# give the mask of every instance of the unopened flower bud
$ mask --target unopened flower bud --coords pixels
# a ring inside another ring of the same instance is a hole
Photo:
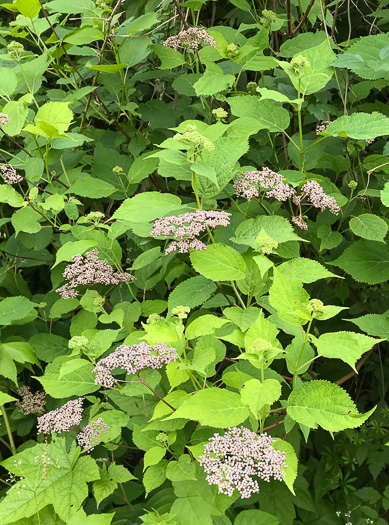
[[[357,188],[358,184],[356,181],[353,180],[348,183],[348,187],[353,190],[356,188]]]
[[[237,57],[238,53],[239,55],[239,50],[237,46],[234,44],[229,44],[227,47],[227,55],[230,60],[232,60]]]
[[[89,342],[89,341],[86,337],[82,336],[75,336],[71,338],[68,343],[68,347],[71,349],[85,347]]]
[[[190,311],[190,308],[185,306],[178,306],[172,309],[172,314],[180,319],[185,319],[187,318]]]
[[[13,58],[19,58],[22,53],[24,50],[24,46],[20,43],[16,41],[11,41],[7,46],[7,50],[9,55]]]
[[[262,338],[258,338],[256,339],[255,339],[252,345],[248,348],[248,352],[252,354],[259,354],[267,350],[271,350],[273,345],[272,344],[272,343]]]
[[[249,92],[251,93],[255,93],[258,86],[256,82],[249,82],[246,87]]]
[[[270,236],[266,235],[261,235],[261,234],[257,236],[256,241],[256,245],[259,245],[260,249],[261,252],[265,254],[270,254],[274,252],[272,251],[278,247],[278,242],[271,238]]]
[[[322,301],[318,299],[311,299],[308,304],[307,306],[307,310],[314,313],[320,313],[324,311],[324,305]]]
[[[222,108],[217,108],[213,110],[212,113],[217,121],[224,122],[224,120],[228,117],[228,113]]]
[[[270,28],[272,23],[276,22],[277,16],[276,18],[276,13],[270,10],[264,9],[261,14],[260,23],[263,27],[268,28]]]
[[[150,325],[153,324],[166,320],[163,317],[156,313],[151,313],[147,319],[146,323]]]
[[[295,73],[298,75],[300,74],[302,70],[308,67],[311,65],[308,59],[303,56],[303,55],[300,54],[295,57],[292,60],[290,64]]]
[[[113,173],[117,175],[122,174],[123,172],[123,171],[122,167],[118,166],[115,166],[112,170]]]

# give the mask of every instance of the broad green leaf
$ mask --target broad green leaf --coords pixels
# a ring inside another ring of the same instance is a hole
[[[158,464],[150,466],[146,471],[143,477],[143,483],[146,492],[146,496],[153,490],[163,484],[166,479],[166,469],[168,462],[165,458],[158,463]]]
[[[296,453],[294,447],[288,442],[279,438],[275,438],[275,442],[273,442],[273,446],[276,450],[285,452],[286,456],[286,461],[287,467],[281,470],[285,471],[285,476],[283,480],[293,495],[296,495],[293,486],[295,479],[296,481],[298,466],[298,461]]]
[[[145,14],[138,17],[134,20],[131,20],[125,24],[126,30],[128,34],[132,35],[150,28],[154,25],[159,21],[156,12],[149,12]]]
[[[280,523],[279,519],[275,516],[257,509],[250,510],[240,511],[234,522],[234,525],[279,525]]]
[[[81,508],[71,517],[67,523],[67,525],[110,525],[114,516],[114,513],[108,514],[104,513],[98,514],[92,514],[86,515],[85,511]]]
[[[45,3],[45,8],[50,11],[73,15],[76,13],[89,13],[94,14],[95,8],[95,3],[91,0],[78,0],[76,5],[70,5],[68,0],[52,0],[52,1]]]
[[[235,243],[250,246],[256,249],[256,239],[263,229],[265,233],[279,244],[290,241],[296,240],[301,240],[296,233],[294,233],[292,225],[284,218],[276,215],[267,216],[262,215],[255,218],[244,221],[238,226],[232,239]]]
[[[389,340],[389,316],[384,314],[381,315],[377,314],[367,314],[367,315],[354,319],[347,319],[348,322],[351,322],[358,326],[361,330],[367,333],[372,336],[377,336],[387,340]]]
[[[0,70],[0,96],[10,96],[15,90],[17,86],[17,81],[18,83],[17,77],[13,71],[9,68],[2,67]],[[3,129],[6,131],[6,128]]]
[[[288,401],[287,414],[294,420],[311,428],[318,428],[319,425],[325,430],[332,432],[336,432],[350,428],[356,428],[366,421],[369,416],[374,412],[375,408],[364,414],[360,414],[347,392],[338,385],[322,380],[316,380],[308,382],[297,388],[290,395]]]
[[[209,335],[213,334],[217,329],[221,327],[229,321],[225,320],[212,315],[205,315],[195,319],[187,326],[186,331],[186,335],[187,339],[193,339],[200,336]]]
[[[355,366],[358,359],[375,345],[384,340],[382,339],[374,339],[365,335],[352,332],[343,332],[336,332],[326,333],[320,336],[318,339],[314,339],[318,354],[328,358],[332,358],[339,359],[347,363],[356,371]]]
[[[77,179],[75,183],[68,189],[66,193],[72,193],[83,197],[94,198],[101,198],[109,196],[116,191],[116,188],[112,185],[100,179],[87,176],[82,178]]]
[[[273,284],[270,290],[269,297],[270,304],[276,309],[279,317],[288,323],[293,326],[299,326],[306,321],[301,319],[298,312],[300,310],[305,311],[309,300],[309,294],[304,290],[301,282],[294,279],[290,279],[274,268],[274,279]]]
[[[196,92],[193,86],[194,86],[195,82],[201,78],[201,74],[193,73],[184,73],[186,74],[181,74],[173,81],[172,86],[179,94],[187,96],[196,96]]]
[[[219,493],[217,486],[210,486],[205,479],[205,474],[197,467],[196,474],[197,480],[177,481],[173,482],[174,492],[176,497],[170,510],[170,512],[175,518],[180,525],[192,525],[196,524],[207,525],[213,525],[212,516],[225,516],[226,511],[234,502],[238,497],[238,495],[229,496]]]
[[[248,406],[256,418],[257,416],[257,412],[261,410],[265,405],[271,405],[281,397],[281,385],[276,379],[265,379],[262,383],[256,379],[252,379],[243,384],[241,391],[241,399],[244,405]]]
[[[124,42],[119,49],[119,53],[120,61],[126,64],[126,67],[129,68],[134,66],[138,64],[142,61],[149,55],[151,51],[149,47],[152,41],[148,36],[138,36],[131,38],[126,38]]]
[[[239,395],[230,391],[217,388],[209,388],[205,390],[198,391],[184,401],[174,413],[165,419],[166,420],[181,418],[192,420],[199,421],[201,425],[222,428],[226,428],[238,425],[247,419],[249,412],[242,402]]]
[[[150,46],[152,50],[158,57],[161,61],[160,69],[172,69],[181,65],[185,63],[186,61],[183,55],[179,52],[171,48],[160,45],[154,44]]]
[[[32,347],[37,357],[41,360],[47,362],[51,362],[58,357],[64,355],[69,355],[71,351],[68,346],[68,340],[58,335],[50,333],[39,333],[34,335],[30,338],[29,343]],[[62,301],[70,302],[72,299],[66,300],[62,299]],[[76,300],[77,304],[76,307],[80,303]]]
[[[0,392],[0,405],[3,405],[10,402],[17,401],[17,399],[13,397],[6,393],[2,392]]]
[[[381,218],[376,215],[365,213],[351,219],[349,225],[352,232],[356,235],[365,239],[382,242],[384,242],[384,239],[388,231],[388,226],[386,222]]]
[[[73,256],[79,254],[83,254],[88,251],[96,247],[99,244],[95,241],[91,240],[82,240],[78,241],[69,241],[61,246],[56,255],[56,261],[53,267],[54,267],[61,262],[66,261],[70,261]]]
[[[261,100],[256,96],[238,96],[228,99],[231,109],[232,114],[239,117],[248,117],[256,119],[260,122],[262,129],[267,129],[272,132],[279,132],[283,131],[289,126],[290,118],[288,111],[284,108],[281,107],[271,100]]]
[[[178,461],[170,461],[166,470],[166,475],[169,480],[177,482],[182,481],[191,480],[195,480],[197,479],[195,474],[196,466],[191,460],[191,458],[188,454],[184,454],[180,456]]]
[[[154,247],[144,252],[137,257],[131,267],[132,270],[135,270],[140,269],[149,264],[150,264],[160,258],[162,255],[160,247]]]
[[[209,198],[218,194],[233,178],[236,174],[237,170],[236,162],[249,150],[249,144],[246,136],[242,135],[239,137],[233,137],[219,138],[214,141],[215,150],[203,152],[202,157],[203,162],[210,168],[214,169],[216,173],[217,185],[212,182],[207,178],[200,175],[197,176],[198,182],[198,190],[205,198]]]
[[[112,218],[132,222],[148,222],[175,212],[179,210],[181,205],[181,200],[176,196],[172,194],[163,194],[156,192],[144,192],[125,200],[119,208],[114,214]]]
[[[304,283],[311,283],[321,279],[334,277],[338,277],[337,275],[330,272],[323,266],[318,261],[306,258],[296,258],[283,263],[277,267],[277,270],[285,276],[289,278],[296,279]]]
[[[253,343],[256,339],[261,338],[272,343],[273,346],[281,348],[280,342],[275,338],[279,332],[278,328],[269,319],[265,319],[264,314],[262,309],[257,314],[256,318],[250,326],[245,335],[245,348],[248,349]]]
[[[206,164],[198,162],[197,162],[190,165],[191,170],[197,174],[195,175],[198,175],[210,180],[213,183],[218,187],[219,187],[216,175],[216,172],[214,168],[209,166]]]
[[[333,136],[348,137],[359,140],[363,140],[375,138],[385,135],[389,135],[389,118],[374,110],[372,113],[354,113],[349,116],[341,116],[330,124],[325,131]]]
[[[93,493],[97,503],[97,507],[106,498],[112,494],[117,488],[119,483],[124,483],[135,478],[124,466],[113,463],[107,468],[105,465],[100,469],[100,479],[93,483]]]
[[[244,272],[246,268],[245,262],[239,252],[230,247],[223,244],[217,243],[218,244],[209,245],[206,250],[200,251],[193,251],[190,256],[192,264],[195,270],[205,277],[214,281],[226,281],[243,279],[245,276]]]
[[[34,234],[40,231],[42,226],[38,220],[42,220],[42,216],[37,212],[30,207],[26,207],[20,209],[13,213],[12,218],[12,224],[14,227],[16,235],[20,232],[24,232]]]
[[[195,82],[193,86],[197,95],[207,97],[226,90],[233,85],[235,80],[235,76],[231,74],[220,74],[209,72],[203,74],[201,78]]]
[[[306,50],[310,48],[316,47],[323,42],[327,40],[327,34],[323,31],[318,31],[314,33],[310,31],[306,33],[300,33],[291,39],[285,40],[285,42],[281,45],[279,55],[280,56],[288,58],[291,58],[297,54]]]
[[[21,319],[27,316],[31,311],[37,304],[32,302],[25,297],[21,296],[15,296],[13,297],[8,297],[0,301],[0,325],[10,325],[13,321]]]
[[[156,465],[157,464],[162,460],[166,453],[166,449],[158,446],[155,446],[146,451],[145,455],[144,456],[144,464],[143,471],[148,467],[152,465]]]
[[[321,242],[320,247],[320,251],[328,249],[336,248],[343,240],[342,235],[338,232],[332,230],[330,226],[325,224],[320,226],[317,231],[317,235]]]
[[[19,12],[23,15],[32,19],[33,18],[39,14],[41,7],[39,0],[16,0],[15,4]]]
[[[170,293],[168,301],[169,312],[176,306],[186,306],[190,308],[194,308],[202,304],[214,293],[217,288],[215,284],[211,280],[207,279],[200,275],[201,276],[192,277],[177,285],[174,290]]]
[[[128,175],[129,181],[133,184],[139,183],[145,178],[147,177],[157,169],[158,165],[158,159],[154,158],[149,158],[151,154],[147,153],[136,158],[130,168]]]
[[[241,9],[248,12],[251,11],[251,7],[247,0],[229,0],[231,4],[232,4],[240,9]]]
[[[110,65],[101,65],[89,66],[89,69],[98,71],[112,74],[116,73],[121,70],[126,68],[128,66],[125,64],[112,64]]]
[[[95,392],[101,387],[95,384],[95,376],[92,372],[94,365],[88,361],[80,359],[76,359],[75,367],[68,367],[72,361],[65,361],[65,365],[69,368],[62,373],[61,370],[53,372],[47,369],[44,375],[35,377],[42,385],[47,393],[54,398],[65,398],[73,396],[81,396]]]
[[[68,129],[72,120],[73,116],[73,112],[69,108],[69,103],[59,102],[49,102],[40,107],[36,115],[35,120],[38,126],[43,123],[47,123],[53,128],[60,134],[65,133]]]
[[[47,456],[53,459],[47,466],[46,478],[42,479],[43,463],[39,458],[43,458],[45,454],[45,443],[38,444],[23,451],[2,462],[2,466],[14,475],[22,478],[8,492],[0,504],[0,522],[4,525],[12,523],[19,519],[32,516],[48,505],[53,505],[55,512],[67,523],[80,507],[88,494],[87,482],[95,480],[99,478],[98,468],[94,459],[89,456],[80,457],[81,449],[73,443],[68,453],[64,439],[54,439],[47,447]]]
[[[387,207],[389,207],[389,182],[387,182],[386,184],[385,182],[384,188],[380,193],[382,204]]]
[[[290,99],[285,95],[284,94],[274,90],[270,90],[266,88],[257,88],[257,90],[260,94],[261,96],[261,100],[269,99],[277,102],[294,104],[298,104],[303,101],[301,100],[303,99]]]
[[[83,28],[78,28],[74,31],[64,37],[63,41],[70,44],[75,45],[82,45],[89,44],[96,41],[104,39],[104,34],[99,30],[95,28],[89,27],[85,27]]]
[[[360,240],[355,242],[343,252],[341,256],[331,263],[342,269],[353,277],[357,282],[364,282],[371,285],[386,282],[389,278],[389,247],[378,242],[364,240]]]
[[[9,204],[12,208],[19,208],[23,206],[24,200],[22,196],[11,186],[7,184],[0,184],[0,202]]]
[[[235,324],[244,332],[248,330],[253,324],[257,319],[260,312],[257,308],[253,307],[249,307],[244,310],[243,308],[239,307],[232,307],[228,308],[225,308],[223,312],[224,316]]]
[[[15,101],[8,102],[3,108],[2,112],[8,115],[11,119],[11,123],[6,126],[4,130],[9,135],[13,137],[20,134],[25,123],[28,111],[27,101],[23,96],[19,100]]]
[[[296,516],[295,505],[295,497],[290,492],[286,486],[286,484],[274,482],[262,483],[260,488],[261,496],[259,499],[260,510],[268,513],[278,518],[281,525],[292,525],[295,521]],[[282,505],[280,505],[280,501],[282,501]]]
[[[53,58],[49,55],[48,51],[44,51],[38,58],[24,62],[22,66],[23,72],[20,69],[18,89],[29,93],[20,98],[18,102],[23,101],[29,103],[33,101],[32,94],[36,93],[40,88],[45,79],[44,74]],[[46,3],[44,7],[48,7]],[[9,114],[8,110],[6,114]]]

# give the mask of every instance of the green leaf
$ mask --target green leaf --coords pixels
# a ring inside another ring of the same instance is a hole
[[[133,222],[148,222],[160,218],[180,209],[181,201],[178,197],[172,194],[163,194],[156,192],[144,192],[125,200],[119,208],[114,214],[112,218],[115,219]]]
[[[321,225],[317,231],[317,235],[321,242],[320,247],[320,251],[328,249],[332,249],[337,247],[343,240],[342,236],[339,232],[333,231],[329,225]]]
[[[354,113],[349,116],[344,116],[340,117],[331,123],[327,128],[326,132],[333,136],[348,137],[358,140],[362,140],[376,138],[385,135],[389,135],[389,120],[386,116],[374,110],[372,113]]]
[[[309,294],[304,290],[301,282],[294,279],[290,279],[274,268],[274,279],[273,284],[270,290],[269,297],[270,304],[276,309],[279,317],[288,323],[293,326],[299,326],[307,321],[301,319],[298,312],[300,310],[305,311],[309,300]]]
[[[100,479],[93,483],[93,493],[97,503],[97,507],[106,498],[111,495],[118,486],[118,483],[124,483],[135,478],[124,466],[113,463],[107,469],[105,465],[100,469]]]
[[[11,186],[7,184],[0,184],[0,202],[9,204],[10,206],[15,208],[23,206],[24,200],[22,196]]]
[[[60,135],[64,134],[68,129],[72,120],[73,116],[73,112],[69,108],[69,103],[61,102],[49,102],[40,107],[36,115],[35,120],[38,126],[42,125],[43,123],[48,124]]]
[[[180,418],[199,421],[201,425],[222,428],[226,428],[238,425],[247,419],[249,414],[242,402],[239,395],[235,393],[217,388],[209,388],[197,392],[183,402],[175,412],[163,420],[167,420]]]
[[[52,442],[48,444],[46,453],[44,443],[26,449],[2,462],[2,466],[15,475],[21,478],[6,495],[0,504],[0,522],[4,525],[11,523],[19,519],[32,516],[48,505],[53,505],[55,511],[67,524],[74,513],[79,509],[88,494],[87,482],[95,480],[99,478],[98,468],[94,459],[89,456],[80,457],[81,449],[73,443],[68,452],[66,448],[65,439],[54,438]],[[35,458],[43,458],[45,454],[53,460],[47,464],[46,478],[42,479],[43,462]]]
[[[342,269],[353,277],[357,282],[364,282],[368,284],[378,284],[389,280],[389,247],[378,242],[363,240],[359,240],[346,249],[339,258],[332,262],[332,264]]]
[[[151,154],[147,153],[139,156],[135,159],[129,170],[128,175],[129,181],[133,184],[139,183],[145,178],[147,177],[157,169],[158,165],[158,159],[154,158],[149,158]]]
[[[255,218],[244,221],[238,226],[232,239],[235,243],[250,246],[256,249],[256,239],[263,229],[265,233],[279,244],[290,241],[297,240],[301,241],[301,239],[294,233],[293,228],[289,221],[282,217],[275,215],[270,216],[259,216]]]
[[[311,283],[321,279],[335,277],[340,277],[328,271],[328,270],[318,262],[314,260],[306,258],[296,258],[285,262],[278,266],[277,269],[280,273],[289,278],[296,279],[304,283]]]
[[[294,481],[295,481],[297,476],[298,462],[297,456],[294,447],[288,441],[276,438],[273,444],[274,449],[280,451],[285,452],[286,456],[286,460],[287,468],[280,469],[285,472],[284,482],[292,493],[296,495],[293,488]]]
[[[219,138],[214,141],[215,150],[209,151],[205,151],[202,155],[202,159],[207,166],[214,169],[216,173],[217,185],[201,175],[198,175],[198,190],[204,197],[209,198],[218,194],[231,180],[236,174],[237,169],[236,166],[237,161],[249,150],[249,144],[247,139],[244,135],[237,138],[233,137]]]
[[[151,51],[149,47],[152,41],[148,36],[138,36],[131,38],[126,38],[124,42],[121,46],[119,50],[120,61],[126,64],[126,67],[129,68],[134,66],[138,64],[142,61],[149,55]]]
[[[10,325],[13,321],[21,319],[27,316],[31,311],[37,304],[32,302],[25,297],[21,296],[15,296],[13,297],[8,297],[0,301],[0,325]]]
[[[78,28],[74,31],[64,37],[63,41],[70,44],[75,45],[82,45],[89,44],[96,41],[100,40],[104,40],[104,34],[99,30],[95,28],[89,27],[82,28]]]
[[[229,321],[225,320],[212,315],[204,315],[199,317],[194,320],[187,326],[186,331],[186,336],[188,340],[198,337],[206,335],[212,335],[217,329],[221,327]]]
[[[215,281],[226,281],[243,279],[245,276],[244,272],[246,268],[245,262],[239,252],[230,247],[223,244],[218,243],[208,246],[206,250],[200,251],[193,251],[190,255],[192,264],[195,270],[205,277]]]
[[[206,164],[198,162],[197,162],[190,165],[191,170],[196,173],[196,174],[205,178],[208,179],[215,184],[215,186],[219,188],[218,181],[216,176],[216,172],[214,168],[209,166]]]
[[[173,482],[174,492],[176,497],[169,512],[173,515],[180,525],[192,525],[196,524],[207,525],[213,525],[212,516],[224,516],[228,507],[234,503],[238,496],[229,496],[220,494],[216,486],[210,486],[205,479],[205,474],[198,468],[196,472],[197,480],[195,481],[190,480]]]
[[[197,95],[207,97],[226,90],[233,85],[235,80],[235,76],[231,74],[227,74],[208,72],[208,71],[202,75],[200,79],[195,82],[193,86]]]
[[[27,116],[28,110],[27,101],[23,96],[17,101],[13,101],[9,102],[4,106],[2,111],[10,117],[11,123],[7,125],[5,130],[7,134],[13,137],[20,134],[24,125]],[[27,95],[24,96],[27,97]]]
[[[383,315],[375,314],[367,314],[367,315],[354,319],[347,319],[348,322],[351,322],[358,326],[361,330],[367,333],[372,336],[377,336],[384,339],[389,340],[389,316],[382,314]]]
[[[18,80],[14,72],[9,68],[2,67],[0,70],[0,96],[9,96],[13,94],[16,89]]]
[[[92,372],[94,365],[88,361],[80,359],[70,360],[67,359],[62,366],[65,366],[64,370],[51,371],[51,368],[47,367],[44,375],[35,377],[42,385],[47,393],[54,398],[65,398],[73,396],[81,396],[95,392],[101,387],[95,384],[95,376]],[[66,359],[66,357],[62,357],[61,359]],[[55,365],[55,360],[52,365]]]
[[[389,207],[389,182],[388,182],[384,184],[384,189],[380,191],[381,200],[384,206]]]
[[[154,44],[150,46],[152,50],[158,57],[161,61],[160,69],[172,69],[181,65],[185,63],[186,61],[183,55],[179,52],[171,48],[160,45]]]
[[[0,392],[0,405],[3,405],[10,402],[17,401],[17,399],[11,396],[6,393],[2,392]]]
[[[252,96],[238,96],[228,99],[231,109],[232,114],[239,117],[248,117],[256,119],[261,125],[261,129],[267,129],[272,132],[279,132],[283,131],[289,126],[290,118],[288,111],[271,100],[261,100],[256,96]]]
[[[146,496],[153,490],[158,487],[162,485],[166,479],[166,469],[168,462],[166,459],[160,461],[157,465],[153,465],[148,468],[145,473],[143,477],[143,484],[145,488],[146,492]]]
[[[257,509],[253,509],[251,510],[245,510],[240,512],[234,521],[234,525],[279,525],[279,519],[275,516]]]
[[[41,230],[42,226],[39,221],[39,220],[43,219],[41,215],[30,207],[26,207],[20,209],[13,213],[12,218],[12,224],[14,227],[16,235],[20,232],[24,232],[32,234],[39,232]]]
[[[82,508],[77,511],[77,513],[73,515],[67,523],[67,525],[110,525],[114,516],[114,513],[108,514],[92,514],[86,515],[85,511]]]
[[[251,11],[251,7],[247,0],[229,0],[231,4],[232,4],[240,9],[241,9],[244,11],[250,12]]]
[[[53,0],[44,4],[47,10],[67,14],[84,13],[88,13],[95,14],[95,3],[91,0],[78,0],[77,5],[70,5],[68,0]]]
[[[108,197],[116,191],[116,188],[112,185],[100,179],[92,177],[87,176],[82,178],[77,179],[75,183],[65,192],[68,193],[72,193],[79,196],[91,198],[91,199],[98,198]]]
[[[253,324],[257,319],[260,312],[257,308],[253,307],[249,307],[244,310],[240,307],[231,307],[229,308],[225,308],[223,312],[224,316],[235,324],[244,332],[248,330]]]
[[[181,481],[192,480],[197,480],[195,473],[196,467],[195,463],[192,462],[191,458],[188,454],[184,454],[180,456],[178,461],[170,461],[166,471],[166,475],[169,480],[177,482]]]
[[[101,65],[89,66],[89,69],[107,73],[114,74],[123,69],[127,68],[127,64],[111,64],[109,65]]]
[[[290,395],[288,401],[287,414],[294,420],[311,428],[318,428],[319,425],[325,430],[332,432],[336,432],[350,428],[356,428],[366,421],[369,416],[374,412],[375,408],[364,414],[360,414],[346,391],[337,385],[323,380],[317,380],[308,382],[297,388]]]
[[[256,379],[252,379],[244,383],[241,392],[241,398],[244,405],[248,406],[253,413],[254,417],[257,417],[257,413],[266,405],[271,405],[281,397],[281,385],[276,379],[265,379],[262,383]]]
[[[343,332],[336,332],[326,333],[314,340],[318,354],[328,358],[334,358],[339,359],[347,363],[356,371],[355,365],[358,359],[375,345],[384,340],[382,339],[374,339],[365,335],[352,332]]]
[[[389,73],[385,61],[381,55],[382,51],[389,45],[389,37],[387,33],[383,33],[375,35],[371,35],[357,39],[350,47],[347,52],[339,56],[334,64],[337,67],[345,67],[351,70],[361,78],[374,80],[379,79],[384,79],[389,80]]]
[[[177,285],[174,290],[170,294],[168,300],[168,307],[170,312],[175,306],[186,306],[190,308],[194,308],[204,303],[214,293],[217,288],[215,284],[211,280],[207,279],[202,276],[196,276],[188,279]]]
[[[137,257],[131,267],[132,270],[135,270],[140,269],[149,264],[150,264],[160,258],[162,255],[160,247],[154,247],[144,252]]]
[[[56,255],[56,261],[53,267],[54,267],[61,262],[66,261],[70,261],[73,256],[79,254],[83,254],[97,246],[99,244],[95,241],[91,240],[82,240],[80,241],[69,241],[60,247]]]
[[[67,355],[71,353],[71,349],[68,346],[68,340],[60,336],[50,333],[39,333],[34,335],[30,338],[29,342],[38,358],[46,362],[52,362],[56,358],[63,355]],[[61,300],[66,301],[70,302],[70,300]],[[78,307],[78,302],[76,299]]]
[[[32,19],[33,18],[39,14],[41,7],[39,0],[16,0],[15,4],[19,12],[23,15]]]
[[[144,464],[143,471],[148,467],[152,465],[156,465],[157,464],[162,460],[166,453],[166,449],[162,447],[158,446],[155,446],[146,451],[146,452],[144,456]]]
[[[352,232],[356,235],[365,239],[382,242],[384,242],[384,239],[388,231],[388,226],[385,220],[373,214],[369,214],[365,213],[351,219],[349,225]]]

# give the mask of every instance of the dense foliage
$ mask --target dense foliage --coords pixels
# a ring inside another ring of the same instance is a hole
[[[141,524],[190,525],[386,524],[389,506],[389,411],[386,402],[389,372],[388,247],[389,163],[387,102],[389,44],[387,2],[220,0],[16,0],[2,5],[0,35],[0,231],[0,369],[1,525]]]

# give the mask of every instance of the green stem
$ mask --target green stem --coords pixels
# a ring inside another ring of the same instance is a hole
[[[294,391],[295,388],[296,378],[298,374],[298,372],[303,355],[304,350],[309,337],[310,329],[313,321],[312,317],[308,325],[307,331],[306,331],[302,347],[299,354],[295,369],[293,376],[292,385]]]
[[[0,408],[1,411],[3,416],[10,445],[12,454],[16,456],[16,449],[11,429],[8,417],[4,405],[1,405]]]
[[[231,282],[232,288],[233,288],[237,298],[242,306],[242,307],[245,311],[246,307],[246,306],[242,299],[236,286],[234,281],[233,280],[229,281]]]
[[[303,142],[302,125],[301,108],[301,104],[298,104],[297,107],[298,116],[299,136],[299,141],[300,145],[299,150],[299,171],[301,172],[303,168],[304,155]],[[299,80],[298,93],[298,100],[300,97],[300,82]]]
[[[198,206],[198,209],[201,210],[202,208],[199,198],[198,193],[196,180],[196,176],[194,171],[192,171],[192,186],[196,197],[196,201]]]

